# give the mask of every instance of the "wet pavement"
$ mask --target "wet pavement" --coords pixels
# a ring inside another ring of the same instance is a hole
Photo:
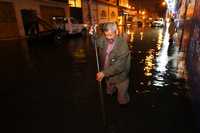
[[[52,37],[45,41],[35,42],[27,42],[26,40],[8,41],[0,41],[1,67],[0,71],[2,98],[2,118],[6,131],[42,133],[47,132],[52,133],[71,132],[104,133],[98,87],[96,80],[95,82],[96,65],[94,51],[87,36],[68,37],[63,43],[54,44]],[[178,51],[178,44],[174,43],[169,44],[169,40],[167,32],[165,28],[153,28],[145,27],[128,31],[129,37],[129,44],[132,54],[131,80],[129,90],[131,97],[131,101],[128,106],[122,107],[117,104],[116,95],[112,96],[107,96],[104,92],[107,125],[109,125],[109,132],[124,133],[144,133],[148,132],[161,133],[193,133],[195,128],[194,117],[192,109],[190,90],[187,79],[187,72],[184,64],[185,60]]]

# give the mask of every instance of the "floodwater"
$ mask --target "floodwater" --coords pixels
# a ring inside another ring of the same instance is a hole
[[[66,40],[61,43],[55,44],[51,38],[46,39],[49,41],[37,41],[27,42],[26,40],[8,41],[2,41],[0,47],[1,69],[1,90],[3,95],[2,100],[2,106],[4,126],[8,131],[41,133],[39,132],[71,132],[104,133],[102,116],[98,85],[95,79],[96,68],[95,53],[88,36],[75,36],[73,37],[66,37]],[[194,120],[192,110],[190,91],[188,85],[184,54],[179,54],[177,42],[169,43],[169,37],[165,28],[155,28],[145,27],[127,31],[130,49],[132,54],[132,61],[129,92],[131,97],[130,103],[125,107],[119,106],[116,100],[116,95],[108,96],[104,93],[106,123],[109,132],[124,133],[144,133],[148,132],[161,133],[184,133],[193,132],[194,128]],[[103,93],[106,88],[103,86]]]

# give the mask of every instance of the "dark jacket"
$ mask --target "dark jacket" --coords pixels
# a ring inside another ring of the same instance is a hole
[[[170,38],[172,38],[176,31],[176,27],[175,22],[171,22],[169,26],[169,30],[168,28]]]
[[[121,82],[129,78],[130,61],[131,61],[130,50],[129,52],[128,44],[124,41],[122,37],[117,36],[116,39],[115,45],[112,50],[109,56],[108,63],[109,64],[108,67],[105,68],[101,67],[102,68],[102,72],[104,72],[105,76],[107,79],[109,81],[116,84]],[[97,39],[97,46],[99,47],[99,51],[101,63],[103,66],[105,59],[107,46],[107,42],[105,37],[103,36]]]

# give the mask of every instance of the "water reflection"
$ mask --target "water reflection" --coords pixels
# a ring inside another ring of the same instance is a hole
[[[82,44],[84,40],[83,40],[79,38],[80,39],[73,40],[69,40],[68,45],[66,47],[68,48],[66,48],[70,54],[72,58],[74,63],[85,63],[86,61],[86,52],[85,45],[82,45]]]
[[[85,63],[86,61],[86,56],[85,49],[81,48],[80,48],[76,50],[73,55],[75,61],[78,61],[80,63]]]
[[[148,52],[148,54],[145,59],[145,63],[144,72],[145,76],[152,76],[152,69],[154,68],[155,64],[153,63],[154,57],[154,50],[152,49],[151,48]]]
[[[164,76],[166,73],[167,68],[166,67],[168,63],[168,54],[169,40],[168,42],[169,38],[168,29],[169,24],[168,23],[165,31],[165,33],[163,29],[160,29],[157,43],[157,49],[160,50],[158,56],[156,60],[156,65],[154,79],[156,80],[153,80],[153,84],[154,86],[158,86],[162,87],[162,86],[166,85],[164,80]],[[164,33],[164,38],[162,41],[163,35],[163,31]]]
[[[161,48],[163,41],[163,29],[160,29],[158,32],[158,34],[157,47],[158,52]]]

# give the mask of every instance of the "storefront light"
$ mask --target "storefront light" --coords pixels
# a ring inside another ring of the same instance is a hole
[[[174,13],[175,12],[176,0],[166,0],[167,6],[168,4],[168,9],[172,12]]]

